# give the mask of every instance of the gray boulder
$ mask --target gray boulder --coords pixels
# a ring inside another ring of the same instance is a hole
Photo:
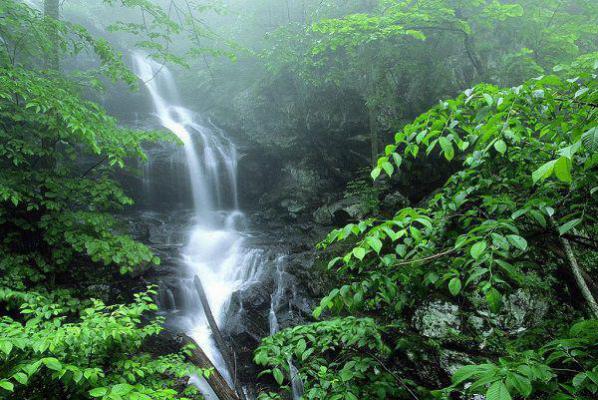
[[[424,336],[429,338],[442,339],[447,338],[453,334],[459,333],[461,326],[461,320],[458,306],[451,303],[440,301],[432,301],[422,306],[416,310],[413,320],[414,327]]]

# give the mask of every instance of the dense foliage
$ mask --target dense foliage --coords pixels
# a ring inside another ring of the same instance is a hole
[[[256,377],[259,399],[287,399],[301,388],[303,398],[337,400],[454,398],[588,400],[598,397],[597,211],[598,183],[598,2],[594,0],[244,0],[156,0],[36,1],[0,0],[0,399],[201,399],[188,377],[213,373],[189,364],[191,347],[164,350],[163,319],[156,316],[156,289],[139,275],[161,263],[149,247],[131,238],[120,216],[134,202],[119,182],[119,176],[147,158],[143,147],[174,139],[169,134],[126,128],[92,99],[128,99],[121,91],[139,85],[120,52],[138,50],[158,61],[182,67],[174,72],[185,81],[182,96],[244,142],[248,155],[257,147],[263,175],[243,170],[265,192],[284,182],[289,193],[265,193],[255,202],[269,211],[287,207],[287,220],[315,219],[316,211],[336,196],[359,201],[360,216],[349,215],[317,245],[332,283],[308,322],[264,338],[253,356],[263,373]],[[408,206],[384,203],[391,194]]]
[[[77,91],[82,78],[103,75],[132,84],[136,81],[107,42],[92,37],[84,28],[56,20],[19,2],[4,0],[0,6],[0,39],[4,45],[0,51],[0,238],[0,396],[23,399],[105,398],[110,399],[180,399],[184,392],[196,398],[196,390],[184,386],[187,376],[196,373],[205,373],[186,363],[184,354],[152,355],[143,347],[146,340],[161,333],[162,319],[150,318],[157,308],[151,297],[156,294],[153,288],[130,297],[131,303],[108,305],[96,299],[101,293],[98,288],[120,274],[128,274],[160,261],[146,246],[130,239],[114,214],[132,202],[112,176],[131,158],[145,158],[142,144],[167,139],[165,134],[124,129],[97,104],[83,100]],[[53,53],[62,54],[76,53],[85,49],[94,52],[101,63],[98,70],[75,74],[68,80],[56,70],[57,65],[43,65]]]
[[[306,399],[382,398],[443,396],[455,390],[485,394],[489,400],[502,400],[514,397],[591,398],[598,391],[596,355],[596,319],[575,323],[584,317],[598,318],[592,275],[595,270],[596,199],[598,184],[596,179],[597,151],[598,54],[593,53],[580,58],[570,66],[556,68],[560,74],[537,77],[509,90],[483,83],[435,106],[396,133],[394,144],[388,145],[371,174],[374,179],[408,172],[413,160],[440,152],[453,172],[442,187],[418,206],[398,210],[392,218],[371,218],[332,231],[320,245],[323,249],[346,241],[350,249],[343,255],[332,259],[328,266],[340,276],[342,285],[323,298],[313,317],[338,314],[338,318],[284,331],[264,341],[254,361],[286,373],[287,378],[276,379],[283,385],[289,377],[288,359],[293,358],[306,385]],[[452,384],[442,391],[413,371],[440,342],[433,339],[425,341],[410,328],[415,306],[433,298],[455,299],[463,310],[482,316],[481,328],[454,340],[478,346],[477,364],[464,366],[452,375]],[[538,330],[509,332],[500,311],[509,294],[521,289],[553,299],[550,316]]]

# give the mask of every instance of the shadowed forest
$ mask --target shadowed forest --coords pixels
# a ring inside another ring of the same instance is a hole
[[[598,0],[0,0],[0,400],[201,400],[598,400]]]

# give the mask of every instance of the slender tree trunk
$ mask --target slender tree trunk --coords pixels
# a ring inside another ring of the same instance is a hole
[[[376,117],[375,112],[372,107],[368,107],[369,132],[370,136],[371,148],[371,158],[372,168],[376,167],[379,153],[379,146],[377,130],[376,123]]]
[[[58,47],[59,45],[58,40],[58,36],[56,32],[52,32],[50,39],[52,42],[54,49],[48,56],[46,63],[47,68],[56,71],[58,71],[60,67],[60,53]],[[52,18],[56,20],[60,20],[60,5],[59,0],[44,0],[44,16],[48,18]]]
[[[367,88],[366,107],[368,114],[368,120],[371,150],[371,158],[372,168],[376,168],[379,150],[377,127],[377,122],[375,110],[376,98],[376,71],[372,62],[370,66],[366,79],[367,83]]]
[[[474,42],[473,38],[470,34],[464,33],[464,46],[468,57],[473,66],[475,71],[478,76],[478,80],[483,81],[486,75],[484,66],[477,53],[475,50]]]
[[[587,284],[583,276],[583,272],[579,266],[572,248],[568,239],[558,233],[558,228],[557,231],[562,246],[565,252],[570,269],[583,296],[586,301],[587,302],[593,317],[598,319],[598,304]],[[556,229],[556,224],[554,218],[551,217],[551,220]]]

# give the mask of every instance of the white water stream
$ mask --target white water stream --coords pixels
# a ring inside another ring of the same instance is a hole
[[[212,312],[219,327],[222,327],[231,295],[245,285],[256,281],[266,261],[262,251],[246,246],[243,228],[245,216],[238,210],[237,189],[237,153],[234,144],[218,130],[201,124],[197,115],[181,105],[174,80],[168,69],[141,54],[135,54],[134,58],[135,70],[149,92],[153,102],[155,114],[162,126],[176,134],[183,143],[194,208],[193,223],[181,255],[183,272],[181,276],[179,301],[174,305],[179,311],[175,325],[194,339],[225,378],[231,383],[231,371],[227,371],[224,361],[213,340],[211,331],[192,281],[196,274],[200,277]],[[209,399],[217,399],[205,382],[195,379],[195,383]],[[172,292],[167,292],[167,302],[176,303]]]

